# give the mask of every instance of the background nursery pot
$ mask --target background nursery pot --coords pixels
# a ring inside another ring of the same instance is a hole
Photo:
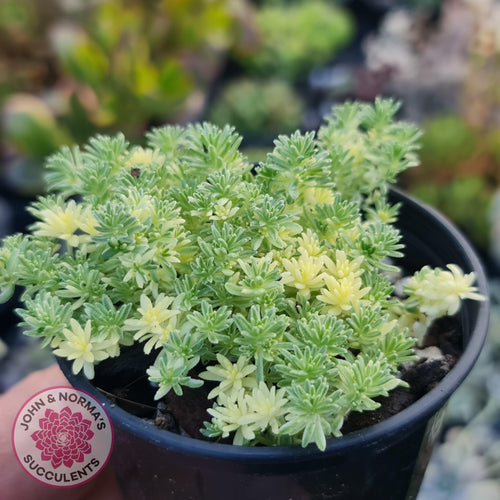
[[[444,405],[471,370],[480,352],[487,333],[489,314],[489,302],[466,301],[458,313],[463,345],[463,353],[457,363],[437,386],[406,409],[382,422],[338,438],[328,439],[325,452],[312,445],[305,447],[248,447],[205,442],[163,430],[123,410],[99,392],[99,370],[93,384],[81,375],[72,375],[70,362],[57,358],[66,376],[75,387],[88,391],[103,402],[115,426],[115,445],[111,460],[125,497],[137,499],[167,498],[220,500],[231,499],[307,500],[312,499],[411,499],[416,497],[433,444],[439,433]],[[454,262],[466,272],[476,273],[478,292],[488,295],[486,277],[474,250],[455,227],[439,213],[393,188],[389,201],[403,203],[397,226],[402,231],[405,248],[404,268],[410,273],[424,265],[441,266]]]

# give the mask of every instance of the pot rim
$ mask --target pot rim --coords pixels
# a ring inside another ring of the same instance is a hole
[[[173,450],[207,457],[246,463],[252,462],[289,461],[297,462],[314,459],[323,459],[331,455],[339,455],[349,448],[372,447],[385,436],[391,436],[408,430],[428,419],[441,408],[466,377],[478,358],[486,338],[489,324],[489,311],[490,307],[487,277],[475,250],[454,224],[437,210],[414,198],[398,188],[391,187],[391,194],[398,201],[403,201],[408,208],[417,210],[434,219],[436,226],[442,231],[448,233],[462,251],[464,259],[475,273],[477,290],[486,297],[486,301],[478,303],[477,319],[465,349],[456,364],[438,385],[405,409],[381,422],[336,438],[328,438],[326,448],[323,452],[313,445],[303,448],[299,445],[262,447],[238,446],[204,441],[160,429],[129,413],[114,404],[109,398],[105,396],[82,375],[73,375],[68,360],[56,357],[57,361],[68,380],[77,387],[87,391],[99,399],[108,412],[115,426],[124,428],[141,438]]]

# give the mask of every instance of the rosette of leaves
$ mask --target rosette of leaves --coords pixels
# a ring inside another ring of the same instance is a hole
[[[238,60],[252,72],[262,76],[274,75],[293,81],[304,79],[307,72],[332,60],[341,48],[345,47],[352,37],[354,29],[353,22],[348,12],[342,7],[323,0],[291,2],[279,1],[264,4],[255,12],[255,23],[259,41],[257,49],[249,54],[241,54]]]
[[[135,344],[156,359],[145,371],[156,390],[156,399],[208,383],[210,391],[204,405],[211,417],[202,430],[207,437],[232,439],[234,444],[315,444],[323,450],[328,436],[338,436],[344,420],[351,411],[371,411],[380,405],[378,399],[404,383],[399,376],[399,366],[414,359],[414,345],[437,316],[456,313],[463,298],[482,300],[473,284],[474,278],[451,263],[446,270],[425,267],[407,280],[404,297],[396,298],[390,276],[399,269],[390,260],[404,255],[395,221],[399,207],[389,205],[385,194],[397,173],[416,164],[418,128],[393,119],[399,105],[390,100],[377,100],[374,105],[351,103],[336,107],[318,133],[296,133],[277,137],[274,149],[255,169],[238,150],[242,138],[229,125],[221,128],[208,123],[156,128],[146,134],[146,148],[130,145],[122,135],[94,137],[84,149],[66,147],[47,160],[49,193],[30,206],[36,220],[28,234],[7,236],[0,250],[0,299],[7,300],[19,285],[23,290],[19,311],[26,334],[37,338],[72,363],[73,372],[93,378],[96,363],[119,356],[124,347]]]

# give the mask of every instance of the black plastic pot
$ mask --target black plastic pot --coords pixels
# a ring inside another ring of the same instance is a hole
[[[471,370],[480,352],[487,333],[489,318],[489,302],[466,301],[461,309],[459,321],[462,327],[464,352],[456,365],[437,387],[406,409],[383,422],[339,438],[330,439],[323,453],[315,447],[243,447],[205,442],[164,431],[126,412],[101,395],[84,377],[72,375],[68,363],[61,362],[62,369],[72,384],[98,397],[105,405],[115,426],[115,445],[111,460],[125,497],[132,499],[148,499],[263,500],[356,499],[393,500],[412,499],[416,497],[434,443],[440,429],[444,406],[449,398]],[[399,225],[406,247],[405,268],[418,268],[424,265],[443,266],[449,263],[458,264],[466,272],[475,271],[480,292],[488,295],[486,276],[474,251],[457,229],[440,214],[395,189],[391,194],[391,200],[403,202]]]

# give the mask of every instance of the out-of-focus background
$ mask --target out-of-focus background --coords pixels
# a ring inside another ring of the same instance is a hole
[[[265,157],[278,133],[316,129],[331,106],[349,99],[372,101],[377,95],[394,96],[402,102],[400,118],[417,122],[424,130],[420,167],[405,174],[399,182],[407,190],[441,210],[461,228],[477,249],[489,274],[493,306],[489,339],[477,367],[449,404],[444,434],[434,453],[418,500],[498,500],[500,491],[500,200],[500,0],[51,0],[0,0],[0,236],[23,230],[31,221],[23,207],[44,191],[42,169],[45,158],[64,144],[83,143],[93,134],[123,131],[129,140],[137,143],[148,128],[166,123],[185,123],[202,120],[233,124],[244,137],[245,152],[254,162]],[[37,342],[19,334],[12,305],[0,305],[0,393],[31,371],[53,362],[50,353],[40,350]]]

